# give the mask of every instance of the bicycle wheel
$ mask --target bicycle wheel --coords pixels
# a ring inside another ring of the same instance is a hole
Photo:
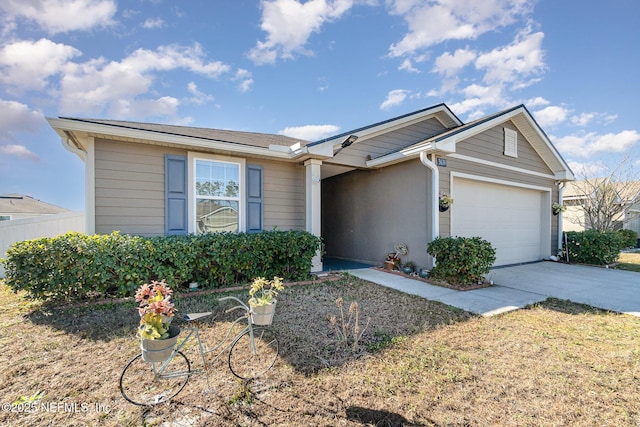
[[[235,340],[229,352],[229,367],[232,373],[237,377],[241,379],[247,379],[259,377],[267,371],[273,366],[278,355],[278,341],[274,332],[269,329],[257,326],[253,326],[253,334],[255,346],[255,354],[252,348],[250,331],[247,331]]]
[[[177,395],[185,386],[190,376],[190,362],[182,352],[177,352],[161,373],[157,372],[162,367],[162,363],[148,363],[143,361],[141,353],[133,358],[127,365],[121,375],[119,385],[122,396],[131,403],[141,406],[149,406],[165,402]]]

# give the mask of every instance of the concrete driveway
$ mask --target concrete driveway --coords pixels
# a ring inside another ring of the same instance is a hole
[[[546,297],[554,297],[568,300],[618,312],[640,316],[640,273],[605,268],[581,266],[550,262],[543,262],[517,266],[493,269],[486,277],[503,287]]]
[[[591,305],[600,308],[640,316],[640,273],[593,267],[589,267],[550,262],[540,262],[531,264],[492,269],[486,278],[493,281],[495,286],[469,291],[457,291],[369,268],[348,270],[354,276],[408,293],[417,295],[485,316],[489,316],[513,310],[554,297]]]

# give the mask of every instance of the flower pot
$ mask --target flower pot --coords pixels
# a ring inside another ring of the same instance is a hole
[[[420,278],[428,278],[429,274],[429,270],[425,269],[420,269],[418,274]]]
[[[402,267],[402,271],[406,274],[410,274],[414,272],[414,271],[413,267]]]
[[[439,205],[439,211],[442,212],[446,212],[449,208],[449,206],[445,206]]]
[[[193,292],[198,290],[198,282],[190,282],[189,285],[189,291]]]
[[[385,267],[384,265],[385,270],[393,270],[395,265],[396,264],[392,261],[385,261]]]
[[[256,325],[260,325],[264,326],[271,325],[275,311],[277,300],[273,300],[270,304],[258,306],[252,306],[250,309],[250,319],[252,324]]]
[[[173,325],[169,327],[169,337],[165,339],[154,340],[146,339],[141,340],[142,359],[146,362],[164,362],[170,357],[177,342],[178,337],[180,333],[180,328]]]

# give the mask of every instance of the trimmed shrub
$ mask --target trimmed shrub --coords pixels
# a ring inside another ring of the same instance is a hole
[[[151,280],[165,280],[177,289],[191,281],[198,281],[202,288],[224,287],[239,283],[247,283],[256,277],[280,276],[289,281],[307,280],[312,264],[312,258],[321,247],[321,239],[305,231],[266,231],[259,233],[227,233],[199,235],[144,237],[124,235],[117,232],[107,235],[88,235],[80,233],[70,233],[52,238],[43,238],[15,243],[8,250],[4,263],[6,278],[5,283],[15,291],[24,290],[36,298],[74,301],[101,296],[132,296],[140,285]]]
[[[436,266],[430,271],[430,276],[450,283],[464,286],[477,284],[490,269],[496,259],[495,250],[489,242],[479,237],[448,237],[444,238],[438,237],[428,244],[427,251],[430,255],[436,258]]]
[[[618,258],[620,250],[623,248],[623,235],[617,231],[600,232],[593,230],[587,230],[580,232],[567,232],[567,242],[563,249],[569,256],[569,261],[575,263],[598,265],[606,265],[615,262]]]
[[[622,240],[622,249],[634,248],[636,246],[638,238],[638,233],[632,230],[626,229],[621,229],[616,232],[620,233]]]

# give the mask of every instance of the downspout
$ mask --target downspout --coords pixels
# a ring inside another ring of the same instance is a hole
[[[561,211],[558,217],[558,252],[562,251],[563,245],[563,216]],[[566,186],[566,182],[559,182],[558,185],[558,196],[559,204],[564,205],[563,198],[563,193]]]
[[[439,172],[437,167],[432,160],[428,159],[426,151],[422,151],[420,154],[420,160],[427,168],[431,170],[431,178],[432,189],[431,187],[432,201],[431,224],[432,236],[431,241],[439,236],[439,212],[438,208],[439,186]],[[434,267],[436,262],[436,261],[434,257],[433,261]]]

